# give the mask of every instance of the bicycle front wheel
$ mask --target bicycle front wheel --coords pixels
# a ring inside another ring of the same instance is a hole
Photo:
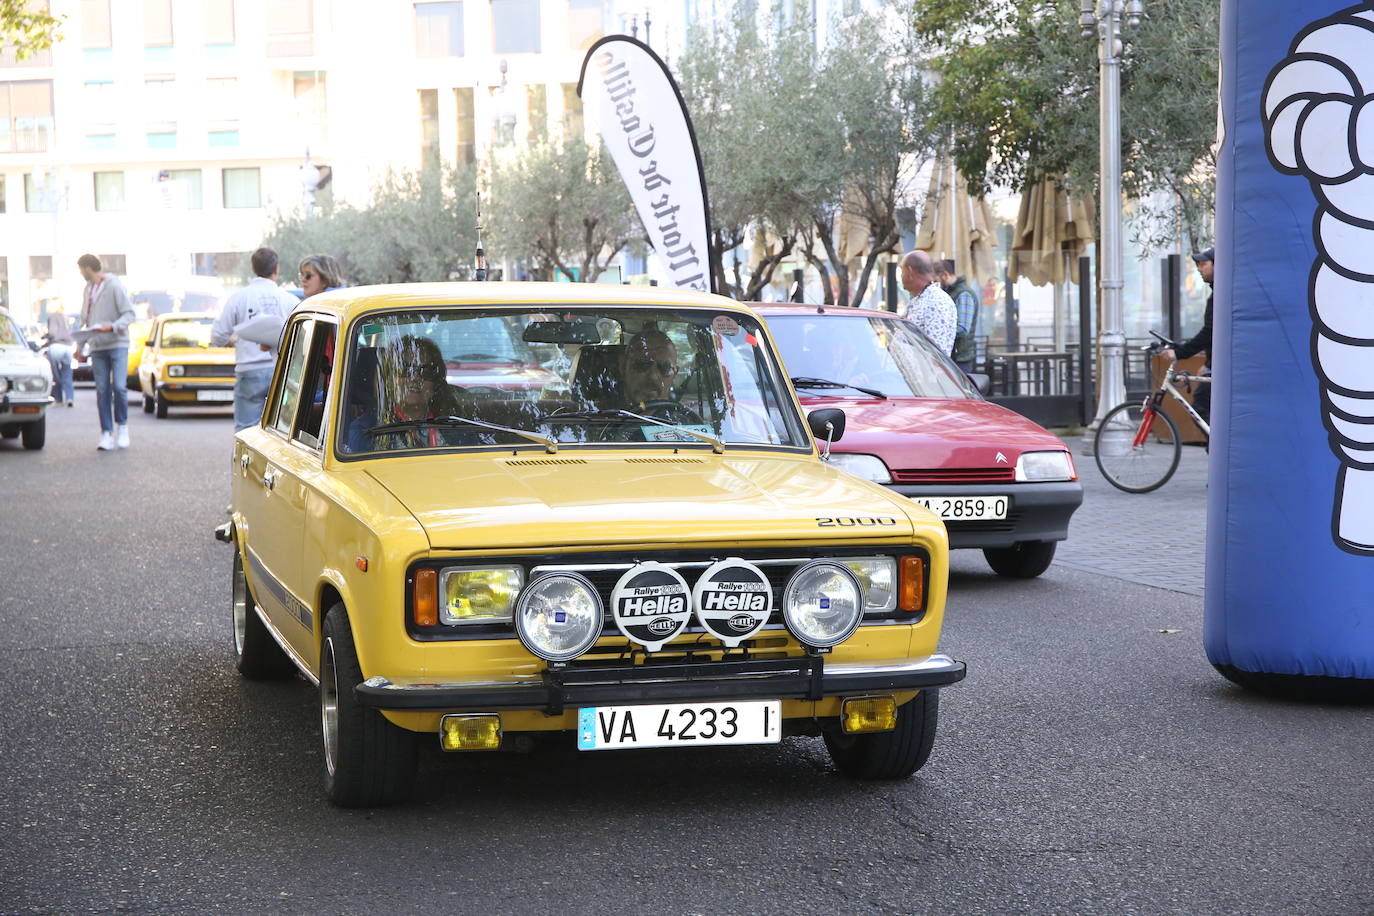
[[[1169,480],[1180,462],[1181,445],[1175,423],[1164,411],[1137,403],[1124,403],[1112,409],[1100,423],[1094,438],[1094,453],[1097,466],[1105,479],[1117,488],[1129,493],[1144,493],[1157,489]]]

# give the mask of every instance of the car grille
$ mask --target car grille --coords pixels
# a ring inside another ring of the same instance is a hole
[[[184,377],[217,378],[232,378],[235,373],[234,365],[184,365]]]
[[[972,484],[985,483],[1015,482],[1015,471],[1013,467],[996,468],[957,468],[913,469],[891,470],[894,483]]]
[[[960,521],[951,519],[944,520],[948,528],[961,532],[976,533],[1002,533],[1014,531],[1023,513],[1019,511],[1011,511],[1005,519]]]

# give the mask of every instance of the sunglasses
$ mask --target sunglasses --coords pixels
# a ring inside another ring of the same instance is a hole
[[[302,271],[300,275],[301,279],[304,280],[314,279],[317,275],[313,273],[308,271]]]
[[[675,374],[679,369],[675,362],[663,360],[655,360],[647,358],[630,359],[629,365],[633,370],[643,373],[656,368],[660,374],[667,376]]]

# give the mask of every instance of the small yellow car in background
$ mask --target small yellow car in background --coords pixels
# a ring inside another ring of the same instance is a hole
[[[154,318],[142,353],[138,373],[144,413],[155,413],[157,418],[166,418],[169,407],[233,406],[235,379],[235,353],[233,348],[210,347],[210,332],[216,315],[209,313],[167,313]]]
[[[131,323],[128,328],[129,342],[127,373],[127,386],[129,390],[138,390],[140,386],[139,369],[153,323],[153,319],[140,319]]]
[[[560,733],[581,751],[776,743],[789,734],[822,738],[839,772],[864,779],[906,777],[925,764],[935,740],[939,689],[963,679],[964,664],[937,652],[946,594],[948,551],[945,526],[926,508],[823,461],[815,444],[843,434],[844,413],[825,409],[804,417],[762,320],[744,305],[702,293],[586,284],[463,283],[350,288],[313,296],[289,317],[262,421],[236,434],[231,519],[216,535],[232,545],[232,619],[237,669],[249,679],[302,675],[318,686],[325,788],[334,804],[367,806],[399,801],[413,789],[421,736],[448,751],[525,750],[539,734]]]

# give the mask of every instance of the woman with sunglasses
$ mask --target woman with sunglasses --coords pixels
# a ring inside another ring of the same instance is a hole
[[[377,427],[451,416],[458,411],[453,388],[447,383],[445,362],[438,346],[431,339],[406,335],[387,347],[380,360],[378,386],[380,393],[377,413],[360,416],[348,426],[348,451],[361,452],[380,450],[434,448],[457,444],[464,438],[463,431],[422,425],[374,433],[368,431]]]
[[[323,254],[315,254],[306,257],[300,262],[299,271],[303,300],[322,292],[343,286],[343,275],[341,266],[333,257]]]

